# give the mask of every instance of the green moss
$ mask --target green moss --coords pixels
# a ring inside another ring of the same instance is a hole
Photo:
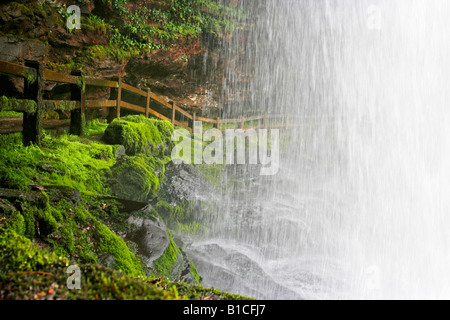
[[[181,299],[177,288],[163,283],[161,289],[133,277],[143,277],[147,270],[134,251],[119,235],[126,230],[127,214],[120,212],[111,199],[114,188],[108,184],[112,179],[125,190],[123,195],[142,202],[157,196],[165,171],[165,165],[168,160],[164,153],[168,148],[173,127],[170,123],[143,117],[128,117],[124,120],[136,133],[136,140],[146,141],[151,146],[150,150],[142,148],[143,152],[116,162],[117,145],[106,145],[75,136],[44,137],[42,147],[32,146],[24,147],[20,134],[4,136],[0,134],[0,185],[5,188],[29,190],[29,184],[49,185],[70,187],[81,191],[81,198],[56,200],[50,188],[35,201],[15,203],[16,207],[22,207],[21,212],[2,213],[5,219],[0,219],[0,296],[5,293],[2,286],[7,285],[12,290],[6,291],[21,297],[29,297],[40,292],[47,279],[35,271],[51,272],[54,276],[48,283],[50,287],[60,278],[64,284],[57,291],[61,298],[77,299]],[[163,212],[175,232],[196,233],[204,227],[195,221],[193,203],[183,201],[175,207],[161,201],[155,208],[154,214]],[[166,279],[178,278],[184,266],[183,254],[169,233],[170,245],[155,263],[155,270]],[[83,290],[69,293],[64,287],[67,276],[64,272],[68,259],[83,266]],[[87,128],[100,135],[106,124],[92,123]],[[199,283],[201,279],[191,261],[190,272],[193,279]],[[180,289],[193,294],[181,284]],[[104,266],[124,272],[118,273]],[[103,267],[91,265],[101,263]],[[18,251],[17,258],[12,252]],[[4,276],[3,271],[11,273]]]
[[[85,77],[86,76],[83,75],[79,76],[77,81],[77,85],[81,90],[84,93],[86,89],[86,82]]]
[[[95,236],[98,241],[98,249],[103,253],[112,255],[115,259],[115,263],[114,267],[119,270],[123,271],[130,275],[137,276],[143,276],[144,273],[141,262],[131,253],[126,244],[122,239],[116,235],[109,229],[103,224],[98,224],[95,228]]]
[[[207,299],[224,300],[255,300],[248,297],[242,296],[221,291],[214,288],[206,288],[199,285],[192,285],[184,283],[174,282],[170,282],[165,285],[169,287],[175,286],[177,290],[180,295],[185,297],[190,300],[203,300]]]
[[[81,290],[69,290],[67,286],[68,274],[65,273],[68,268],[57,265],[47,265],[43,272],[20,272],[3,275],[0,275],[0,299],[21,300],[44,300],[48,299],[57,300],[181,300],[187,298],[179,295],[177,288],[173,285],[169,287],[160,287],[149,283],[145,280],[128,276],[120,272],[98,265],[88,264],[79,266],[81,275]],[[9,290],[2,290],[7,287]]]
[[[8,230],[0,230],[0,273],[4,274],[5,273],[16,272],[17,270],[24,271],[38,271],[49,265],[67,266],[68,260],[44,250],[41,250],[34,246],[30,240],[18,234],[10,229]]]
[[[165,289],[157,287],[142,279],[131,277],[108,268],[95,265],[80,265],[81,276],[81,290],[70,291],[67,287],[67,276],[66,271],[69,264],[68,260],[46,250],[40,249],[28,239],[11,230],[0,229],[0,299],[39,299],[51,297],[55,299],[98,300],[114,299],[119,300],[127,300],[131,299],[138,300],[178,300],[184,298],[179,296],[177,289],[173,287]]]
[[[23,115],[23,113],[12,111],[3,111],[1,112],[0,113],[0,117],[3,118],[15,118],[22,117]]]
[[[104,134],[108,126],[108,124],[106,123],[101,123],[99,119],[95,119],[86,123],[85,131],[85,135],[88,136],[100,135]]]
[[[1,96],[0,99],[0,111],[15,111],[26,112],[31,114],[35,113],[37,109],[37,105],[35,101],[29,100],[20,100],[13,98],[9,98],[5,96]]]
[[[23,73],[23,77],[25,78],[26,83],[30,84],[34,84],[36,82],[37,78],[37,74],[35,69],[28,69]]]
[[[170,232],[168,232],[170,243],[168,247],[165,251],[162,256],[153,262],[153,266],[157,271],[160,276],[168,280],[172,279],[176,279],[180,274],[182,270],[183,264],[179,262],[182,260],[182,255],[181,251],[178,247],[174,241]]]
[[[36,223],[34,213],[30,210],[24,210],[23,214],[25,223],[25,236],[28,238],[32,238],[34,237],[36,233],[36,228],[35,230]]]
[[[50,210],[44,210],[33,207],[33,208],[29,209],[34,212],[35,220],[39,229],[38,230],[38,235],[41,236],[46,236],[56,231],[57,230],[59,225],[56,220],[53,216]]]
[[[119,119],[115,119],[107,128],[104,138],[107,143],[123,145],[125,148],[128,155],[135,155],[139,153],[144,153],[154,155],[162,155],[171,150],[171,133],[174,129],[170,122],[145,118],[145,116],[130,116]]]
[[[19,213],[21,212],[15,211],[11,213],[11,214],[7,219],[7,227],[12,230],[14,230],[17,234],[22,236],[25,235],[26,231],[26,224],[23,215]]]
[[[63,136],[57,139],[49,138],[44,141],[44,149],[38,157],[40,161],[34,161],[35,170],[39,172],[39,178],[37,182],[44,184],[53,184],[71,187],[87,194],[109,194],[109,189],[105,177],[115,162],[115,147],[90,142],[85,144],[80,138],[74,137]],[[36,166],[37,162],[41,164]]]
[[[114,60],[118,62],[121,62],[139,54],[139,51],[133,50],[125,50],[116,45],[97,45],[84,48],[82,52],[80,52],[80,56],[84,56],[86,60],[86,63],[91,63],[103,60]]]
[[[28,189],[28,184],[33,183],[32,178],[36,176],[36,172],[33,168],[39,161],[40,155],[41,153],[39,149],[33,146],[28,147],[24,147],[21,138],[21,134],[11,135],[0,136],[0,185],[4,188],[24,190]]]
[[[208,228],[196,220],[196,215],[194,212],[194,201],[181,200],[175,207],[164,201],[160,201],[155,205],[155,209],[163,218],[168,228],[178,234],[193,236],[197,236],[204,235]]]
[[[113,179],[110,180],[112,189],[117,196],[130,200],[145,202],[152,198],[156,197],[160,189],[160,180],[164,175],[164,164],[156,158],[144,155],[139,155],[137,156],[127,157],[116,164],[112,169],[112,173]],[[159,175],[155,172],[159,171]]]
[[[189,259],[190,265],[190,273],[196,284],[200,285],[202,281],[202,280],[193,262]]]
[[[37,1],[35,2],[28,2],[25,4],[18,2],[11,2],[10,4],[12,9],[15,10],[20,10],[23,15],[28,16],[38,15],[44,18],[48,17],[47,16],[44,5],[42,5]]]

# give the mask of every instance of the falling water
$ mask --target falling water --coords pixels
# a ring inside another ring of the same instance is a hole
[[[265,112],[297,116],[295,123],[302,124],[283,138],[281,170],[276,176],[268,178],[254,177],[251,167],[229,168],[222,203],[212,221],[209,236],[193,243],[190,250],[207,285],[264,299],[386,299],[415,299],[450,298],[450,53],[450,3],[446,0],[260,0],[243,2],[248,14],[244,20],[253,26],[236,34],[225,49],[229,59],[223,97],[236,97],[226,108],[229,114],[261,113]],[[250,81],[242,81],[238,74],[247,76]]]

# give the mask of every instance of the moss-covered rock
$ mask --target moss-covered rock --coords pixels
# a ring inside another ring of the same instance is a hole
[[[128,211],[121,208],[122,203],[131,202],[133,208],[159,195],[160,184],[165,175],[165,165],[169,159],[161,153],[144,152],[131,156],[124,155],[117,160],[119,145],[105,145],[86,138],[63,136],[57,138],[45,137],[42,147],[32,146],[24,147],[20,135],[0,136],[0,185],[8,189],[0,189],[0,298],[39,299],[51,298],[78,299],[177,299],[182,298],[168,281],[178,281],[199,284],[201,279],[193,263],[186,255],[184,245],[175,241],[166,225],[160,230],[168,241],[147,249],[157,253],[148,264],[148,256],[141,249],[140,241],[147,241],[145,236],[128,237],[130,216],[146,220],[154,220],[162,215],[171,221],[174,231],[186,232],[191,226],[193,210],[188,201],[174,206],[162,201],[148,212],[136,212],[137,208]],[[78,292],[67,291],[65,268],[69,263],[80,265],[83,273],[83,289]],[[157,141],[166,146],[173,128],[164,121],[152,121],[159,135],[152,133],[153,144]],[[149,285],[148,280],[161,277],[164,281]],[[130,123],[140,123],[142,118],[131,118]],[[127,201],[115,197],[113,192],[121,198],[133,200]]]
[[[38,249],[31,241],[23,236],[19,235],[14,231],[9,229],[0,228],[0,274],[2,274],[19,271],[23,272],[30,271],[39,271],[44,269],[49,266],[60,266],[64,267],[68,265],[68,260],[46,251]]]
[[[122,145],[125,147],[127,154],[132,156],[141,153],[159,156],[168,154],[171,150],[172,145],[171,138],[171,134],[174,129],[170,122],[146,118],[143,116],[130,116],[119,119],[115,119],[108,127],[105,132],[104,139],[108,144]]]
[[[160,180],[164,175],[164,165],[161,161],[154,157],[140,154],[140,155],[125,158],[117,162],[117,163],[112,169],[112,177],[110,181],[111,188],[115,195],[121,198],[135,201],[146,202],[153,198],[155,198],[160,189]]]
[[[55,254],[38,248],[28,239],[10,230],[0,229],[0,299],[50,300],[59,299],[87,299],[92,300],[119,299],[152,300],[175,299],[182,299],[174,287],[164,289],[151,284],[139,278],[131,277],[108,268],[97,265],[80,265],[81,285],[80,290],[70,291],[66,284],[69,276],[66,272],[69,265],[68,260]]]
[[[161,276],[165,279],[179,279],[183,270],[183,255],[180,249],[174,241],[170,232],[168,232],[169,240],[169,245],[161,257],[155,261],[153,264],[155,268]]]
[[[104,264],[108,266],[108,258],[110,257],[112,261],[111,267],[115,269],[120,270],[132,276],[144,276],[145,274],[143,270],[142,265],[138,258],[130,251],[123,239],[116,235],[108,228],[104,224],[98,223],[95,229],[95,236],[98,240],[98,244],[97,251],[101,252],[103,261],[107,263]]]

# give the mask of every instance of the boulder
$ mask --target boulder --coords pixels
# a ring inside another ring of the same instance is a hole
[[[161,189],[160,193],[164,199],[165,199],[174,206],[182,200],[188,200],[209,201],[207,202],[218,200],[217,191],[205,177],[192,166],[184,163],[180,164],[175,164],[174,162],[170,162],[166,167],[165,178],[161,185]]]
[[[166,121],[145,118],[145,116],[129,116],[123,118],[114,120],[108,127],[106,130],[103,138],[106,143],[114,145],[121,145],[125,147],[127,155],[133,156],[140,153],[144,153],[154,156],[159,156],[168,155],[172,148],[173,144],[171,138],[171,134],[174,129],[172,125]]]
[[[125,239],[136,244],[138,254],[144,257],[147,267],[155,269],[160,275],[168,278],[173,281],[184,281],[185,283],[198,284],[200,278],[192,262],[182,248],[185,246],[180,240],[174,241],[166,225],[157,212],[153,210],[152,206],[149,205],[143,209],[134,213],[129,217],[128,222],[130,228],[125,237]]]
[[[139,254],[145,257],[146,266],[153,267],[153,261],[161,257],[171,242],[168,235],[166,226],[160,217],[155,216],[153,219],[131,216],[128,220],[130,227],[130,231],[126,234],[126,239],[132,241],[137,244]]]
[[[116,163],[116,164],[112,169],[112,175],[109,181],[112,190],[116,196],[123,199],[141,202],[148,202],[152,199],[155,198],[160,188],[160,180],[161,175],[156,172],[159,171],[160,173],[163,168],[163,164],[151,156],[139,155],[138,156],[124,157]]]

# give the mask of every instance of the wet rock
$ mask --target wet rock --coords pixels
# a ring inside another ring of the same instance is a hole
[[[126,153],[126,149],[122,146],[120,146],[117,150],[115,155],[117,160],[120,160],[127,156]]]
[[[151,200],[156,198],[158,192],[160,187],[160,177],[154,172],[157,168],[162,169],[162,164],[153,163],[153,158],[143,155],[137,155],[139,156],[125,157],[123,158],[112,167],[112,175],[108,182],[113,192],[117,197],[128,200],[147,203]]]
[[[212,201],[216,200],[217,196],[217,191],[205,177],[201,174],[192,166],[184,163],[178,164],[171,162],[166,167],[166,177],[161,186],[161,191],[162,197],[172,204],[175,205],[182,200],[189,200]]]
[[[183,249],[185,246],[181,238],[174,237],[174,241],[171,242],[168,229],[162,218],[154,211],[150,204],[143,209],[133,213],[128,220],[130,228],[126,234],[125,239],[135,244],[137,249],[137,253],[144,257],[147,267],[154,268],[154,262],[163,256],[170,247],[175,247],[174,251],[177,253],[176,260],[169,265],[164,266],[169,269],[164,272],[174,281],[183,281],[189,284],[195,284],[196,282],[192,276],[191,261]]]
[[[137,244],[139,254],[145,257],[147,266],[151,267],[154,261],[161,257],[169,245],[170,242],[166,226],[160,217],[155,216],[151,218],[132,217],[127,220],[130,226],[130,231],[126,234],[126,239],[131,241]]]
[[[297,293],[271,279],[270,277],[259,264],[259,262],[246,254],[246,251],[239,251],[238,247],[235,248],[214,243],[196,245],[189,247],[187,251],[192,258],[199,272],[204,278],[203,286],[214,287],[231,292],[238,292],[244,295],[254,297],[258,299],[270,299],[266,292],[273,291],[282,299],[302,299],[302,297]],[[262,284],[257,288],[254,284]]]

